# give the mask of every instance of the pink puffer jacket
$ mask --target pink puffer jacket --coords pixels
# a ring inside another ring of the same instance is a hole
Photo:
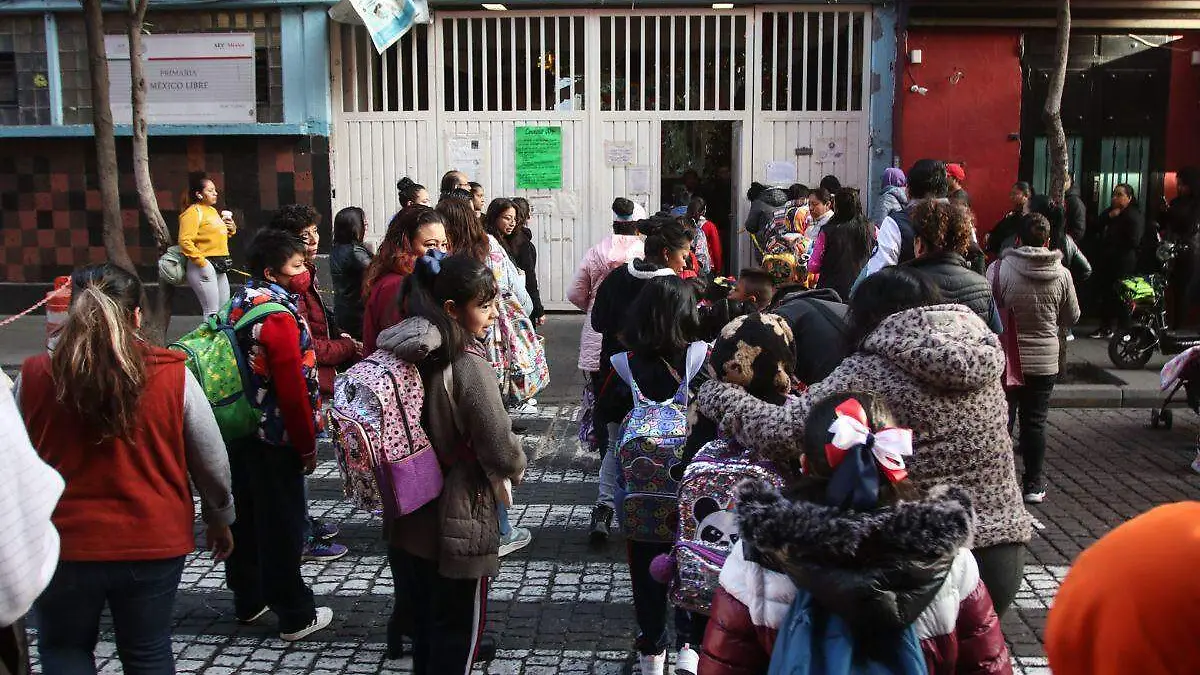
[[[567,299],[578,308],[587,312],[582,328],[578,364],[581,371],[598,371],[602,337],[591,328],[590,312],[601,282],[614,269],[644,255],[644,244],[640,236],[615,234],[608,236],[588,250],[581,261]]]

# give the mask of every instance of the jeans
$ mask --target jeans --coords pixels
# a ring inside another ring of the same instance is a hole
[[[300,457],[293,448],[271,446],[254,438],[228,442],[228,448],[237,518],[231,527],[236,545],[225,566],[228,585],[233,594],[237,617],[253,616],[264,607],[268,607],[278,616],[280,632],[295,632],[309,625],[315,618],[315,605],[312,593],[300,575],[301,557],[305,542],[306,504],[304,498],[304,479]]]
[[[187,264],[186,275],[187,282],[196,295],[201,305],[202,314],[206,317],[217,313],[220,308],[230,299],[230,290],[227,274],[216,274],[211,262],[202,269],[189,260]]]
[[[1019,419],[1020,423],[1019,438],[1019,448],[1024,460],[1024,472],[1023,481],[1024,489],[1043,489],[1043,469],[1046,445],[1045,440],[1045,432],[1051,396],[1056,380],[1056,375],[1024,375],[1024,385],[1008,391],[1009,415],[1009,430],[1011,434],[1014,423]]]
[[[509,507],[499,503],[498,502],[496,507],[499,524],[499,532],[502,537],[508,535],[512,530],[509,519]]]
[[[1025,545],[1020,543],[1005,543],[971,550],[978,565],[981,579],[987,588],[997,615],[1002,617],[1014,599],[1022,579],[1025,555]]]
[[[39,633],[37,646],[45,675],[93,675],[97,672],[93,653],[98,639],[101,614],[107,604],[112,615],[117,651],[125,673],[132,675],[166,675],[175,673],[171,641],[172,615],[175,597],[186,558],[180,556],[163,560],[106,562],[61,561],[46,591],[36,602],[34,612]]]
[[[602,457],[599,480],[597,505],[604,505],[615,511],[616,505],[615,501],[621,470],[616,451],[611,445]],[[615,424],[608,424],[610,438],[616,438],[619,425]]]
[[[656,555],[670,553],[673,544],[627,541],[627,549],[635,614],[640,633],[634,647],[643,655],[652,655],[662,653],[669,643],[667,628],[667,612],[670,605],[668,598],[668,586],[652,579],[649,566]],[[676,650],[689,643],[698,647],[701,641],[696,639],[691,613],[675,607]],[[703,638],[703,626],[698,637]]]
[[[487,578],[469,579],[452,579],[439,575],[437,562],[416,557],[399,548],[390,548],[388,554],[394,583],[395,603],[389,627],[389,640],[404,633],[410,633],[413,644],[413,674],[418,675],[468,675],[473,664],[486,617]]]

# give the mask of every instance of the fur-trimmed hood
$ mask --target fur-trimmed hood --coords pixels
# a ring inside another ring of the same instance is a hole
[[[857,627],[898,629],[913,623],[936,597],[960,548],[970,546],[974,520],[969,496],[959,488],[935,488],[924,501],[903,502],[871,512],[854,512],[806,501],[790,501],[774,489],[760,483],[746,482],[739,487],[737,511],[743,541],[752,547],[765,566],[787,573],[797,586],[808,591],[820,605]]]
[[[670,276],[675,275],[675,271],[668,267],[660,267],[641,258],[636,258],[630,260],[627,264],[628,270],[633,278],[643,280],[647,280],[661,276]]]

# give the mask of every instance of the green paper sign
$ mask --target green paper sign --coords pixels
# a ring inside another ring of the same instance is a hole
[[[515,183],[517,189],[562,189],[563,144],[561,127],[538,127],[524,126],[515,128],[514,154],[515,158]]]

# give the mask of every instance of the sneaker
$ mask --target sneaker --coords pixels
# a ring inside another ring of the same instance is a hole
[[[532,540],[532,534],[528,528],[520,527],[512,527],[507,535],[502,535],[498,552],[498,557],[504,557],[529,545]]]
[[[318,520],[314,518],[311,519],[312,529],[312,534],[313,538],[326,540],[334,538],[340,534],[340,529],[338,525],[334,523]]]
[[[1072,331],[1068,330],[1065,337],[1065,341],[1070,342],[1075,340],[1075,336]]]
[[[302,555],[302,561],[335,561],[345,556],[348,552],[348,548],[340,544],[314,539],[305,548]]]
[[[477,645],[475,659],[476,662],[487,662],[495,659],[498,648],[498,644],[495,638],[490,635],[482,635]]]
[[[1023,499],[1026,504],[1040,504],[1044,502],[1046,495],[1046,489],[1043,483],[1025,483],[1023,491]]]
[[[538,406],[532,401],[526,401],[512,410],[512,414],[523,415],[538,415]]]
[[[698,653],[686,643],[679,651],[675,660],[675,675],[696,675],[698,667],[699,657]]]
[[[333,618],[333,612],[331,608],[327,607],[318,607],[316,610],[316,615],[313,621],[306,627],[298,631],[291,633],[280,633],[280,638],[285,641],[290,642],[301,640],[316,632],[329,626]]]
[[[1108,340],[1112,338],[1114,334],[1112,330],[1110,329],[1101,328],[1087,336],[1092,339]]]
[[[1200,448],[1197,448],[1197,454],[1196,458],[1191,464],[1191,469],[1197,473],[1200,473]]]
[[[591,523],[589,537],[591,544],[598,545],[607,542],[611,532],[611,524],[614,513],[613,509],[604,504],[599,504],[594,507],[591,518]]]
[[[639,655],[638,661],[641,675],[665,675],[666,661],[667,657],[665,649],[662,653],[655,655]]]
[[[237,622],[242,625],[250,625],[255,623],[269,612],[269,607],[264,605],[260,610],[246,617],[238,617]]]

